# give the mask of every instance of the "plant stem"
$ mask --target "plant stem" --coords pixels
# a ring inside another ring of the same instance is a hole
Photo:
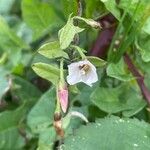
[[[78,5],[77,9],[78,7],[77,12],[77,16],[82,16],[82,4],[80,0],[77,0],[77,5]]]
[[[71,48],[76,49],[80,55],[82,59],[86,59],[86,56],[82,51],[80,47],[73,45],[71,45]]]
[[[124,60],[126,63],[128,67],[131,72],[136,78],[138,84],[141,90],[143,96],[147,102],[149,105],[150,103],[150,92],[146,86],[144,82],[144,76],[140,74],[140,73],[137,69],[132,62],[132,61],[127,53],[124,55]]]
[[[58,95],[58,91],[59,87],[57,85],[56,90],[56,106],[55,113],[60,113],[61,112],[60,103]]]
[[[60,81],[64,81],[64,69],[63,71],[64,60],[65,59],[61,58],[60,63]]]

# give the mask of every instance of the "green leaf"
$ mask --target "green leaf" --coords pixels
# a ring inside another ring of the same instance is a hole
[[[131,15],[132,19],[137,21],[138,20],[143,16],[143,13],[147,6],[150,4],[149,1],[145,0],[140,1],[138,0],[132,0],[134,1],[126,0],[121,0],[118,7],[124,10],[128,9],[127,10],[127,12]],[[137,5],[139,5],[136,11],[135,13],[135,10]]]
[[[27,122],[29,126],[32,130],[33,133],[40,133],[46,130],[52,125],[53,121],[53,116],[55,109],[55,97],[56,97],[55,93],[55,89],[53,88],[49,90],[48,90],[38,101],[34,107],[33,107],[28,116],[27,121]]]
[[[115,88],[108,88],[100,87],[98,88],[92,93],[91,98],[92,102],[100,109],[108,113],[115,113],[123,111],[123,112],[127,111],[129,112],[123,113],[126,116],[130,116],[134,115],[139,112],[139,111],[145,107],[146,103],[143,99],[142,96],[136,86],[134,85],[126,86],[128,85],[122,85],[122,86]]]
[[[86,57],[94,66],[98,67],[102,67],[105,66],[107,62],[102,59],[99,58],[94,56],[88,56]]]
[[[0,0],[0,14],[8,14],[10,12],[13,5],[15,1],[16,0]]]
[[[53,150],[53,146],[54,142],[52,142],[56,140],[56,132],[54,128],[52,127],[50,128],[49,128],[44,131],[40,133],[38,145],[38,150]]]
[[[63,5],[63,11],[62,11],[67,19],[68,17],[72,12],[74,14],[72,15],[77,15],[78,7],[77,1],[75,0],[66,0],[68,1],[64,0],[61,0],[61,2]]]
[[[5,93],[9,90],[10,86],[9,79],[7,77],[7,73],[4,68],[1,68],[0,66],[0,101],[1,99]]]
[[[144,98],[141,102],[140,100],[136,105],[135,102],[136,101],[132,101],[130,100],[128,104],[129,105],[131,105],[132,109],[126,110],[122,112],[123,116],[125,117],[129,117],[133,116],[137,114],[144,109],[147,104],[146,103],[144,100]],[[133,97],[131,94],[132,98],[134,98],[134,94]],[[134,100],[136,100],[135,98]]]
[[[36,63],[34,64],[33,64],[32,68],[35,72],[37,74],[41,77],[53,83],[53,84],[57,84],[59,79],[59,74],[60,72],[58,68],[49,64],[41,63]]]
[[[16,110],[14,111],[6,111],[1,113],[0,116],[0,139],[1,143],[0,145],[0,149],[12,149],[13,146],[13,149],[21,149],[25,144],[24,138],[23,138],[19,132],[19,123],[26,113],[28,109],[28,105],[27,103],[23,105]]]
[[[135,62],[136,62],[137,65],[138,63],[138,69],[139,67],[140,71],[144,73],[144,80],[146,84],[147,82],[149,79],[148,80],[150,72],[149,65],[150,67],[150,61],[148,62],[142,61],[141,57],[142,56],[138,54],[140,53],[137,53]],[[145,79],[148,79],[146,82]],[[139,49],[138,46],[137,49]],[[137,47],[137,44],[136,45]],[[150,89],[150,86],[149,87]]]
[[[37,101],[37,100],[41,95],[41,91],[36,87],[28,81],[18,76],[15,76],[13,80],[14,85],[12,86],[14,86],[12,92],[13,95],[18,97],[20,99],[18,100],[25,101]]]
[[[70,44],[73,40],[75,35],[83,31],[85,29],[82,29],[76,26],[74,26],[73,22],[73,18],[71,18],[71,14],[68,20],[66,25],[59,31],[59,35],[57,36],[59,36],[59,40],[61,49],[66,49]]]
[[[60,47],[60,45],[58,41],[54,41],[54,42],[47,43],[40,47],[38,51],[40,54],[48,58],[53,59],[51,58],[63,57],[68,59],[69,58],[67,53],[64,52]]]
[[[61,20],[57,19],[59,18],[58,17],[54,11],[53,6],[48,4],[47,2],[43,2],[36,0],[23,0],[22,3],[22,7],[23,17],[26,23],[30,26],[34,33],[34,39],[35,39],[43,35],[48,32],[49,29],[53,29],[51,28],[56,25],[58,21],[59,20],[59,22],[60,24]]]
[[[145,62],[149,62],[150,60],[150,46],[149,48],[150,42],[150,35],[145,34],[141,34],[138,39],[136,43],[137,48],[139,49],[142,57],[142,60]]]
[[[119,94],[121,93],[117,92],[120,90],[116,89],[112,89],[99,87],[100,88],[98,88],[92,93],[91,98],[92,102],[98,107],[102,110],[109,113],[114,113],[124,110],[129,108],[126,108],[126,104],[125,106],[123,101],[122,103],[119,99]]]
[[[24,103],[24,104],[14,111],[5,111],[1,113],[0,118],[0,132],[2,132],[4,130],[9,130],[9,128],[13,127],[18,125],[23,116],[27,111],[28,107],[28,103]]]
[[[12,127],[10,128],[0,132],[0,139],[1,143],[0,145],[0,149],[13,149],[11,148],[16,149],[22,149],[25,144],[24,142],[24,138],[20,135],[17,127]]]
[[[122,59],[116,64],[110,63],[107,68],[107,75],[111,77],[115,78],[122,81],[130,81],[134,79],[134,78],[131,73],[127,70],[127,67],[126,67],[123,59]]]
[[[0,93],[0,101],[2,97],[7,91],[8,88],[9,90],[9,83],[6,77],[0,77],[0,90],[1,88]]]
[[[38,149],[39,150],[51,150],[53,146],[55,139],[56,135],[55,130],[52,125],[53,121],[53,117],[55,109],[55,99],[56,95],[55,90],[56,89],[52,88],[51,89],[44,93],[38,101],[34,107],[33,107],[28,115],[27,119],[27,123],[31,129],[33,133],[35,133],[39,134]]]
[[[130,1],[131,0],[121,0],[119,4],[119,7],[122,9],[126,10],[127,7],[129,9],[127,10],[130,15],[131,16],[133,20],[137,21],[138,20],[142,17],[143,17],[144,13],[144,11],[150,7],[150,1],[147,0],[137,1],[136,0],[131,2],[131,4]],[[143,27],[142,30],[148,34],[150,34],[150,18],[149,16],[146,22],[145,22]],[[136,14],[135,11],[137,4],[139,5],[136,11]],[[128,7],[129,5],[130,4],[130,7]]]
[[[113,0],[101,0],[99,1],[103,2],[107,10],[111,12],[119,21],[120,19],[120,12],[118,6],[117,8],[117,3]]]
[[[31,30],[31,29],[26,23],[22,21],[22,22],[17,25],[17,31],[16,31],[20,38],[21,37],[24,41],[25,42],[28,44],[30,44],[32,40],[33,34],[33,30]]]
[[[148,71],[145,75],[144,81],[145,85],[149,88],[147,89],[150,89],[150,74],[149,70],[150,72],[149,67],[150,63],[146,65],[149,65],[147,66],[148,68],[147,67]],[[145,67],[145,69],[146,69],[146,68]]]
[[[7,52],[4,52],[0,58],[0,66],[6,63],[8,55]]]
[[[78,90],[76,94],[78,95],[74,96],[73,95],[73,99],[72,97],[73,101],[79,101],[79,104],[80,102],[82,106],[90,105],[91,103],[91,101],[90,96],[97,87],[97,84],[93,86],[92,87],[92,88],[88,86],[84,86],[83,84],[79,84],[78,86]]]
[[[85,10],[86,17],[91,18],[98,18],[101,14],[104,10],[105,12],[105,9],[101,1],[99,0],[92,0],[94,1],[85,0],[86,5]]]
[[[147,20],[149,16],[150,7],[148,6],[143,10],[142,17],[140,17],[135,23],[134,19],[130,20],[129,23],[125,16],[127,15],[128,9],[125,9],[124,14],[122,17],[117,29],[114,37],[110,47],[109,49],[108,56],[108,61],[114,62],[117,63],[121,58],[126,51],[129,50],[130,47],[136,38],[136,36],[138,36]],[[117,46],[116,48],[115,43],[115,41],[119,39],[116,37],[118,37],[122,31],[122,24],[123,22],[127,23],[123,26],[125,26],[123,37],[120,44],[119,43],[119,47]],[[138,1],[139,3],[136,5],[133,17],[135,16],[136,12],[136,11],[139,7],[140,6],[140,1]],[[130,3],[133,1],[129,1]]]
[[[140,150],[149,150],[150,148],[150,128],[149,124],[140,121],[136,119],[124,119],[117,117],[112,116],[106,118],[97,120],[96,123],[91,123],[86,126],[83,126],[77,130],[76,129],[75,135],[69,136],[65,139],[65,144],[61,146],[66,150],[84,150],[82,149],[88,150],[92,150],[94,147],[94,150],[131,150],[135,149]]]
[[[0,16],[0,45],[3,49],[9,51],[7,50],[12,50],[16,49],[15,50],[19,48],[28,48],[28,46],[24,43],[22,39],[21,39],[16,35],[14,31],[11,30],[3,18]]]
[[[149,17],[146,22],[142,29],[143,31],[150,35],[150,17]]]
[[[3,130],[13,126],[17,126],[19,122],[24,114],[26,110],[23,108],[25,108],[25,104],[23,105],[16,110],[14,111],[5,111],[1,113],[0,118],[0,132],[3,131]]]

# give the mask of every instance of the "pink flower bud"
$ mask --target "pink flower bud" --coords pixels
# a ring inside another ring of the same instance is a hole
[[[59,83],[58,92],[58,96],[60,103],[62,109],[64,113],[66,113],[68,106],[68,89],[66,83],[59,82],[61,83]]]

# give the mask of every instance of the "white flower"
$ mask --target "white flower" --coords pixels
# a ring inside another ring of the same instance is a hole
[[[72,63],[69,65],[68,64],[68,69],[69,75],[67,77],[67,82],[71,85],[73,85],[80,82],[84,82],[86,84],[90,86],[92,86],[92,83],[95,83],[98,79],[98,78],[95,66],[92,64],[87,60],[83,60],[78,62]]]

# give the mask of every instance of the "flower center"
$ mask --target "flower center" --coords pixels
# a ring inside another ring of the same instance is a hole
[[[89,69],[90,71],[90,66],[87,64],[82,64],[84,65],[80,65],[79,68],[81,70],[81,74],[86,75],[84,74],[88,73]]]

